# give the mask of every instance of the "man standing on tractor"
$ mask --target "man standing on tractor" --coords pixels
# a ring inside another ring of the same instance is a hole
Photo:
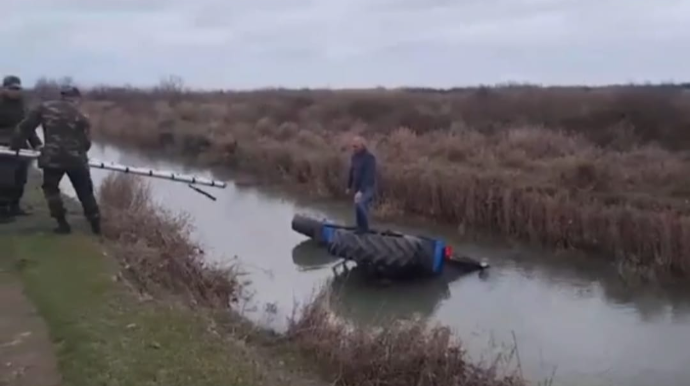
[[[364,138],[360,136],[355,136],[352,141],[353,154],[352,154],[347,187],[346,194],[350,194],[354,190],[355,213],[358,232],[367,232],[369,229],[369,207],[374,198],[376,186],[376,157],[368,150]]]

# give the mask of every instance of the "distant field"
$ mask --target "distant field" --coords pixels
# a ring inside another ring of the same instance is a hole
[[[236,167],[270,178],[292,181],[327,196],[341,197],[344,185],[347,157],[346,140],[354,133],[363,133],[380,159],[380,195],[377,207],[379,214],[402,213],[421,215],[470,229],[480,230],[554,246],[593,250],[610,255],[624,271],[690,274],[690,129],[690,92],[681,86],[626,86],[602,88],[540,88],[524,86],[443,91],[429,90],[270,90],[250,92],[187,93],[171,87],[152,90],[105,88],[92,90],[86,106],[98,135],[108,140],[195,157],[199,162]]]

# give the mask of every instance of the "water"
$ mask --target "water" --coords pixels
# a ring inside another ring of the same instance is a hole
[[[489,271],[415,284],[375,287],[352,281],[332,283],[341,290],[336,310],[340,316],[354,322],[376,324],[382,316],[408,317],[417,314],[451,326],[463,340],[471,355],[477,359],[491,359],[516,341],[523,373],[536,383],[550,377],[555,372],[554,385],[580,385],[673,386],[690,384],[690,297],[687,291],[626,287],[605,263],[574,256],[562,256],[499,243],[481,245],[453,238],[453,231],[427,227],[419,232],[443,235],[453,241],[457,249],[471,256],[486,258],[492,265]],[[191,213],[197,228],[195,235],[206,247],[208,254],[219,261],[238,257],[249,276],[254,294],[253,303],[261,306],[249,311],[247,316],[282,329],[296,303],[309,297],[333,275],[330,267],[336,261],[291,230],[290,222],[295,212],[306,212],[350,223],[352,218],[349,206],[322,203],[309,205],[279,192],[239,187],[230,182],[226,189],[205,188],[219,198],[214,202],[191,190],[183,183],[149,179],[155,198],[166,207]],[[90,156],[136,166],[145,166],[212,177],[209,171],[189,169],[163,161],[154,161],[138,154],[106,146],[93,148]],[[93,170],[96,185],[111,172]],[[65,180],[62,186],[70,192],[69,182]]]

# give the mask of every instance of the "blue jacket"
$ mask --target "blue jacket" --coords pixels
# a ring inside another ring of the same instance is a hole
[[[353,189],[355,192],[370,189],[374,189],[376,185],[376,157],[366,149],[358,153],[352,154],[348,182],[348,188]]]

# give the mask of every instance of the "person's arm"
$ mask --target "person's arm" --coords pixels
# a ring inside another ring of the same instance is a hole
[[[15,128],[12,140],[12,149],[15,150],[21,149],[23,144],[26,144],[27,138],[31,138],[36,135],[35,129],[42,123],[42,112],[39,106],[29,111],[29,112],[24,118]],[[36,138],[40,143],[40,139]]]
[[[84,142],[85,148],[87,152],[90,150],[92,144],[91,133],[91,125],[90,121],[87,116],[83,118],[85,118],[82,126],[83,130]]]
[[[42,146],[43,144],[41,140],[38,136],[35,130],[30,135],[28,140],[32,148],[35,149]]]
[[[35,130],[33,130],[30,134],[28,139],[29,143],[33,149],[36,149],[44,144],[42,142],[41,140],[38,136]],[[25,109],[25,118],[28,113]]]
[[[32,131],[29,136],[28,139],[31,148],[36,149],[44,144],[41,141],[36,132],[37,131]],[[24,105],[23,110],[23,114],[22,118],[26,117],[29,111],[29,109],[27,109]]]

